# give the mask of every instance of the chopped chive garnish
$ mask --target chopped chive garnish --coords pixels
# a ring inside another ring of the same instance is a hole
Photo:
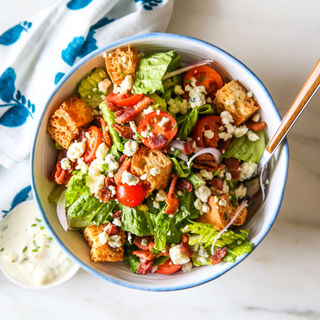
[[[220,168],[216,171],[215,171],[213,175],[214,177],[219,175],[221,168]]]
[[[23,261],[28,260],[28,258],[24,258]]]
[[[202,95],[206,95],[206,93],[202,91],[201,92]]]
[[[191,80],[187,80],[184,82],[188,83],[192,83],[192,81]]]
[[[140,139],[144,140],[143,136],[141,134],[137,133],[136,132],[136,136]]]
[[[40,229],[43,230],[46,228],[43,226],[41,226]]]
[[[149,130],[152,130],[152,128],[150,124],[147,124]]]
[[[172,131],[176,129],[178,126],[178,124],[176,123],[172,130]]]
[[[102,139],[104,142],[105,144],[106,142],[106,141],[104,137],[102,137]]]
[[[50,241],[54,239],[51,237],[47,237],[47,241],[48,240]]]
[[[228,82],[232,81],[226,76],[225,78],[227,82]]]
[[[125,78],[126,76],[127,75],[123,72],[121,72],[121,76]]]
[[[8,227],[8,225],[7,225],[1,230],[6,230]]]
[[[196,148],[196,140],[193,145],[193,148]]]
[[[149,151],[150,150],[146,149],[146,153],[145,153],[147,157]]]
[[[28,247],[26,245],[22,251],[24,253],[27,249]]]
[[[202,82],[205,78],[206,74],[205,74],[200,78],[200,82]]]
[[[1,248],[0,252],[4,251],[5,248]]]
[[[32,224],[31,227],[35,227],[36,225],[37,224]]]
[[[180,101],[181,103],[182,101],[182,99],[180,95],[176,93],[176,95]]]
[[[42,220],[37,218],[35,220],[38,222],[42,222]]]
[[[46,245],[47,248],[51,247],[47,245]]]
[[[224,213],[224,216],[227,221],[229,218],[227,214],[228,213]]]
[[[180,149],[177,149],[174,154],[174,157],[177,157],[179,155],[180,151]]]

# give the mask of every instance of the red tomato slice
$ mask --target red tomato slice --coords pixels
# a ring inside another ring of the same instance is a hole
[[[112,92],[107,96],[107,100],[119,106],[129,106],[134,105],[142,99],[143,95],[144,94],[140,94],[132,95],[130,93],[121,95]]]
[[[130,207],[135,207],[141,204],[145,198],[146,194],[146,192],[142,185],[136,185],[130,186],[127,184],[123,184],[121,183],[116,185],[117,196],[118,200],[124,205]]]
[[[98,147],[101,143],[103,143],[102,137],[102,133],[100,132],[99,128],[95,126],[91,126],[88,130],[87,133],[89,133],[90,137],[91,138],[87,138],[86,145],[86,149],[84,157],[84,161],[86,162],[94,160],[96,157],[96,151]]]
[[[197,146],[203,148],[208,147],[217,148],[217,146],[219,138],[218,127],[217,123],[221,123],[221,118],[218,116],[206,116],[206,117],[199,119],[195,127],[192,132],[193,134],[193,138],[196,142]],[[214,134],[213,138],[210,139],[205,136],[204,133],[205,130],[211,130]]]
[[[138,132],[141,136],[143,131],[152,132],[153,136],[152,137],[144,138],[142,143],[151,149],[159,149],[163,148],[170,143],[170,142],[174,137],[177,133],[178,129],[177,123],[173,116],[166,112],[161,111],[159,112],[152,112],[143,117],[140,122],[138,128]],[[165,123],[164,119],[168,119]]]
[[[169,257],[169,259],[165,261],[165,263],[157,267],[159,268],[154,272],[156,272],[160,274],[171,274],[176,272],[180,269],[182,265],[177,265],[173,264],[172,260]]]
[[[188,84],[187,80],[188,82],[193,77],[197,80],[196,84],[198,85],[196,86],[204,86],[208,95],[210,95],[213,91],[214,93],[223,86],[223,82],[221,76],[214,70],[211,67],[207,66],[200,66],[192,69],[188,71],[184,78],[184,86],[185,88]]]

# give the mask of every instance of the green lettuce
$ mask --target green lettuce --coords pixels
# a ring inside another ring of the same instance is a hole
[[[148,55],[144,57],[139,59],[139,64],[136,72],[136,76],[132,91],[133,94],[142,94],[153,93],[158,90],[163,93],[164,89],[162,81],[162,78],[167,71],[169,72],[176,69],[180,66],[180,58],[178,54],[174,51],[170,51],[166,53],[159,53]]]
[[[176,85],[182,85],[183,79],[182,75],[180,74],[167,79],[163,80],[164,94],[163,92],[162,97],[167,103],[172,96],[174,92],[174,89]]]
[[[250,141],[246,135],[239,138],[234,138],[231,142],[228,148],[225,153],[221,158],[235,158],[244,161],[249,161],[254,163],[258,163],[265,149],[266,145],[264,130],[259,130],[261,131],[254,132],[259,136],[259,140],[255,141]]]
[[[108,203],[100,202],[100,200],[94,197],[87,193],[84,193],[68,210],[68,215],[71,217],[70,222],[71,227],[76,228],[83,228],[89,225],[95,224],[100,225],[105,222],[111,220],[110,213],[114,212],[118,210],[118,203],[112,199]]]
[[[101,102],[103,103],[100,103],[99,107],[102,113],[103,117],[106,122],[108,126],[108,131],[111,137],[113,145],[115,145],[118,151],[121,152],[123,151],[124,147],[122,143],[121,144],[121,139],[118,133],[112,126],[112,124],[116,123],[115,120],[114,112],[111,111],[107,106],[105,102]]]
[[[173,157],[169,157],[170,160],[172,164],[172,171],[176,174],[178,178],[185,178],[189,176],[191,172],[191,168],[188,168],[187,165],[180,164],[177,159]]]
[[[240,232],[236,233],[232,231],[228,231],[224,232],[216,242],[214,247],[223,247],[227,245],[228,249],[227,254],[222,261],[235,262],[237,257],[239,257],[244,254],[252,251],[253,244],[247,241],[250,229],[246,229],[244,230],[240,230]],[[219,232],[212,225],[196,222],[192,222],[185,226],[182,231],[186,233],[190,232],[192,234],[189,237],[189,244],[192,245],[198,244],[203,246],[208,253],[210,253],[210,249],[213,242],[217,236]],[[205,262],[200,262],[195,254],[194,261],[196,265],[209,264],[209,259]]]
[[[131,253],[129,250],[125,250],[124,257],[124,261],[128,266],[132,272],[136,273],[138,268],[140,264],[140,258],[135,255],[131,254],[132,250]]]
[[[150,106],[155,110],[157,110],[158,109],[162,111],[166,111],[167,109],[167,104],[165,100],[166,99],[164,99],[155,93],[151,93],[153,94],[149,94],[147,95],[153,99],[154,99],[154,103]]]
[[[66,187],[62,185],[56,185],[54,189],[52,191],[48,197],[48,201],[51,203],[54,202],[58,203],[57,202],[61,194],[65,189]]]
[[[88,76],[81,80],[81,81],[78,86],[78,93],[80,94],[80,98],[85,102],[91,107],[96,107],[104,100],[100,97],[103,95],[107,95],[111,92],[112,88],[112,86],[109,88],[107,93],[102,92],[98,90],[98,83],[108,77],[107,73],[101,68],[95,68],[97,69],[93,69],[92,73]]]
[[[195,127],[199,117],[199,115],[213,115],[215,112],[213,108],[210,104],[205,104],[205,105],[198,107],[188,111],[187,113],[178,117],[177,120],[178,127],[179,129],[177,135],[175,136],[181,138],[179,139],[185,141],[190,134],[194,127]]]
[[[72,205],[80,196],[81,195],[85,193],[90,193],[90,189],[86,186],[86,182],[85,180],[86,174],[81,171],[77,171],[71,178],[67,184],[67,188],[65,196],[66,200],[66,206],[68,207]]]
[[[141,210],[141,206],[133,208],[125,206],[126,205],[118,204],[122,212],[121,218],[122,224],[122,229],[136,235],[141,236],[147,236],[153,234],[153,224],[150,213],[146,210]]]
[[[196,188],[201,187],[199,186],[205,185],[205,181],[200,177],[195,174],[196,173],[191,172],[189,176],[186,177],[186,180],[190,183]]]

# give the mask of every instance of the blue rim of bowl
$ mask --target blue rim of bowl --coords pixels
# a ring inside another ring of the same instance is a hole
[[[225,268],[218,274],[206,278],[199,281],[177,286],[169,287],[151,287],[138,285],[123,281],[104,275],[88,266],[79,259],[70,251],[66,248],[54,231],[46,217],[44,210],[40,202],[35,184],[33,171],[35,155],[35,146],[40,127],[41,121],[39,121],[33,141],[31,157],[31,173],[32,187],[37,205],[44,220],[46,226],[50,231],[54,239],[69,256],[85,270],[99,278],[124,287],[141,290],[150,291],[174,291],[186,289],[201,285],[218,278],[232,269],[246,258],[256,248],[269,232],[275,221],[279,212],[283,198],[288,173],[289,157],[288,141],[285,139],[281,152],[285,153],[286,169],[282,183],[282,191],[272,218],[264,234],[256,241],[256,245],[251,252],[238,258],[236,262]],[[167,33],[149,33],[136,36],[125,38],[111,43],[103,47],[92,52],[75,64],[58,83],[50,96],[41,115],[40,119],[42,119],[50,102],[54,96],[67,79],[73,74],[75,70],[95,56],[111,48],[139,40],[145,40],[151,38],[155,39],[160,38],[174,40],[180,40],[208,47],[212,50],[216,51],[232,60],[253,77],[261,87],[277,115],[280,123],[281,117],[268,91],[261,81],[250,69],[237,59],[225,51],[209,43],[199,39],[187,36]]]

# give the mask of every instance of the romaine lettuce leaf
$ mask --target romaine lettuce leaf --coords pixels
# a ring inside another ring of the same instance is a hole
[[[194,173],[192,171],[189,176],[186,177],[186,180],[190,183],[196,188],[201,187],[199,186],[205,185],[205,181]]]
[[[80,196],[81,195],[85,193],[90,193],[90,191],[86,184],[85,180],[86,174],[81,171],[76,172],[78,173],[73,174],[67,185],[67,189],[65,194],[66,200],[66,206],[68,207],[72,205]]]
[[[181,138],[179,139],[185,141],[190,134],[194,127],[195,127],[199,117],[199,115],[213,115],[215,112],[213,108],[210,104],[205,104],[205,105],[198,107],[188,111],[187,113],[177,118],[177,122],[179,130],[178,130],[176,137]]]
[[[136,235],[141,236],[147,236],[153,234],[153,223],[151,219],[151,214],[147,211],[142,210],[137,207],[133,208],[125,206],[126,205],[118,204],[122,212],[121,218],[122,224],[122,229]]]
[[[191,168],[189,168],[185,165],[180,164],[176,158],[172,157],[168,157],[170,160],[172,164],[172,171],[176,174],[178,178],[185,178],[189,176],[191,172]]]
[[[113,112],[107,107],[105,102],[101,102],[103,103],[100,103],[99,107],[102,113],[103,117],[106,122],[108,126],[108,131],[111,137],[113,145],[115,145],[118,151],[121,152],[123,151],[124,147],[122,143],[121,144],[121,139],[118,133],[112,126],[112,124],[116,123],[115,120],[114,112]]]
[[[244,161],[248,161],[258,163],[264,151],[266,146],[265,135],[264,130],[259,130],[261,131],[254,132],[259,136],[259,140],[255,141],[250,141],[246,135],[239,138],[234,138],[231,142],[228,148],[221,158],[235,158]]]
[[[136,72],[136,76],[132,91],[133,94],[142,94],[153,93],[158,90],[164,93],[164,86],[163,88],[162,78],[167,71],[171,71],[175,69],[180,66],[180,59],[178,54],[174,51],[170,51],[166,53],[159,53],[148,55],[144,57],[139,59],[138,67]]]
[[[149,94],[147,95],[153,99],[154,99],[154,103],[150,106],[155,110],[157,110],[158,109],[162,111],[166,111],[167,109],[167,104],[165,100],[166,99],[164,99],[155,93],[151,93],[153,94]]]
[[[236,258],[244,254],[252,251],[253,244],[246,242],[249,234],[249,229],[244,230],[240,230],[240,233],[236,233],[232,231],[228,231],[224,232],[216,242],[215,247],[224,247],[226,244],[228,247],[228,251],[224,261],[234,262]],[[208,250],[212,244],[219,232],[212,225],[196,222],[191,222],[191,224],[186,225],[183,230],[184,233],[191,232],[191,236],[189,238],[189,245],[201,244]]]
[[[52,191],[48,197],[48,201],[51,203],[54,202],[58,203],[57,202],[61,194],[65,189],[66,187],[62,185],[56,185],[54,189]]]
[[[167,103],[172,96],[174,92],[174,89],[176,85],[182,85],[183,81],[183,79],[182,74],[179,74],[167,79],[163,80],[164,94],[163,92],[162,97]]]

